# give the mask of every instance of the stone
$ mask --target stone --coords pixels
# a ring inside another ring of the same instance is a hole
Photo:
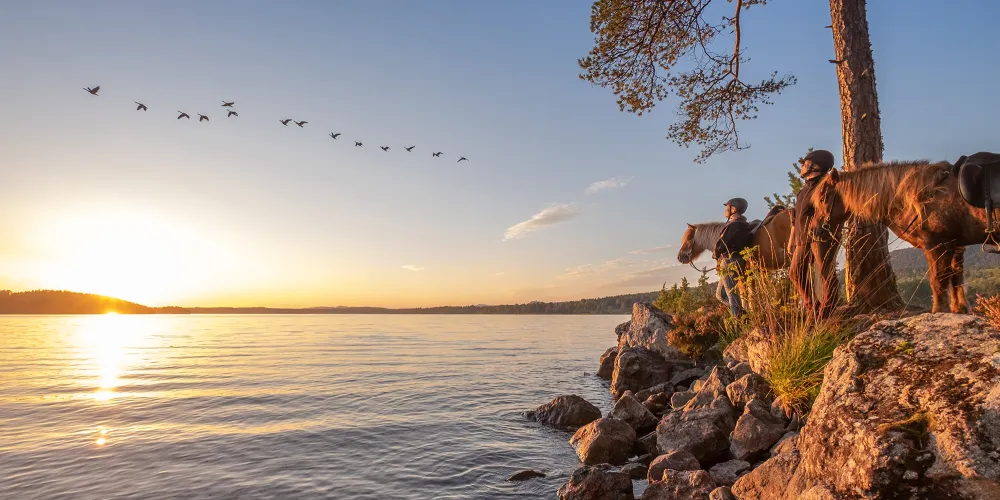
[[[664,471],[662,480],[650,484],[642,494],[640,500],[709,500],[709,495],[716,487],[708,473],[704,470],[686,471],[678,471],[668,469]]]
[[[635,397],[640,401],[643,401],[655,394],[665,393],[667,399],[674,393],[673,385],[668,382],[655,385],[649,388],[641,390],[635,393]]]
[[[863,494],[872,499],[894,498],[901,491],[911,491],[915,498],[938,498],[930,494],[1000,499],[1000,331],[976,316],[952,314],[925,314],[899,320],[879,322],[837,349],[824,372],[824,383],[797,441],[802,463],[798,471],[811,486],[823,486],[837,497]]]
[[[729,487],[723,486],[717,488],[711,492],[709,496],[709,500],[738,500],[731,491]]]
[[[670,384],[675,386],[679,385],[688,386],[695,381],[706,375],[705,371],[699,368],[690,368],[678,372],[673,375],[670,380]]]
[[[623,466],[631,455],[636,438],[635,432],[629,424],[622,420],[611,418],[602,418],[580,428],[571,438],[570,442],[582,462],[587,465],[606,463]]]
[[[771,449],[769,453],[773,456],[798,450],[797,444],[799,433],[797,432],[786,432]]]
[[[701,466],[697,459],[690,452],[682,450],[678,450],[661,455],[655,458],[650,464],[648,470],[647,479],[650,483],[661,480],[665,470],[669,469],[679,471],[701,470]]]
[[[771,348],[771,338],[759,329],[754,329],[749,332],[743,337],[745,341],[747,362],[753,371],[759,374],[768,372]]]
[[[696,393],[692,391],[687,391],[683,392],[676,392],[671,395],[670,400],[670,406],[673,408],[679,409],[683,407],[689,401],[694,397]]]
[[[723,360],[729,363],[735,364],[747,362],[748,359],[747,354],[746,342],[743,336],[741,336],[729,344],[723,352]]]
[[[726,393],[734,406],[741,408],[752,399],[758,399],[770,406],[773,400],[772,390],[767,381],[762,377],[754,373],[750,373],[734,381],[726,387]]]
[[[681,411],[682,418],[686,420],[693,420],[702,419],[709,420],[728,435],[735,428],[737,416],[734,408],[729,401],[727,396],[720,395],[708,404],[700,406],[695,406],[696,400],[692,400]]]
[[[535,478],[543,478],[547,475],[539,471],[533,470],[522,470],[508,477],[506,481],[523,481]]]
[[[664,416],[656,430],[657,440],[657,448],[661,454],[682,450],[690,452],[700,462],[704,464],[716,462],[728,452],[729,446],[727,433],[718,427],[711,418],[684,419],[684,412],[675,411]]]
[[[656,457],[656,455],[651,453],[648,453],[637,456],[631,461],[635,463],[640,463],[648,467],[651,463]]]
[[[630,329],[631,325],[631,318],[630,320],[618,325],[615,329],[616,336],[619,338],[626,332]]]
[[[660,355],[648,349],[635,347],[628,347],[620,350],[616,361],[611,383],[611,392],[614,397],[620,397],[627,389],[636,392],[669,381],[670,373],[670,367]]]
[[[731,374],[728,369],[720,365],[715,367],[704,381],[696,381],[692,387],[695,392],[695,396],[685,404],[684,409],[694,409],[708,406],[709,404],[720,396],[726,396],[726,387],[732,383],[732,379]]]
[[[654,429],[658,422],[658,420],[646,407],[630,394],[625,394],[615,402],[614,406],[608,417],[622,420],[632,427],[637,433]]]
[[[742,377],[750,374],[754,373],[749,363],[744,362],[740,362],[735,364],[730,369],[733,375],[733,378],[737,380]]]
[[[596,373],[596,376],[603,379],[610,380],[612,377],[614,370],[615,361],[618,354],[618,347],[615,346],[608,349],[600,358],[599,363],[599,367]]]
[[[602,417],[601,410],[578,395],[564,395],[555,397],[552,401],[539,407],[532,412],[527,413],[528,417],[542,424],[559,428],[566,428],[577,429]]]
[[[569,481],[558,489],[558,499],[563,500],[634,500],[632,481],[626,474],[610,470],[608,466],[584,466],[576,469],[572,474]]]
[[[797,500],[797,487],[792,483],[800,462],[800,455],[796,452],[779,455],[773,457],[738,479],[731,488],[732,493],[740,500]]]
[[[653,431],[637,439],[634,448],[637,455],[651,454],[651,455],[655,456],[659,455],[657,444],[656,432]]]
[[[643,348],[655,352],[665,359],[689,362],[688,358],[683,355],[673,346],[669,344],[668,337],[669,332],[673,327],[673,318],[649,303],[638,302],[633,305],[633,313],[628,327],[619,336],[619,352],[624,352],[626,348]]]
[[[740,460],[745,460],[754,458],[772,447],[785,433],[785,423],[771,415],[769,406],[757,399],[753,399],[746,406],[729,438],[730,444],[730,452],[733,457]]]
[[[717,464],[709,469],[709,473],[713,480],[717,485],[728,486],[732,486],[740,476],[751,470],[751,463],[736,459]]]
[[[647,476],[648,467],[644,464],[640,463],[631,463],[622,467],[621,472],[627,475],[634,480],[641,480],[646,478]]]

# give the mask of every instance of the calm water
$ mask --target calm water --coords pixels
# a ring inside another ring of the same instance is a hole
[[[565,433],[526,422],[519,413],[560,394],[577,393],[607,411],[608,389],[593,376],[599,355],[616,340],[612,330],[622,316],[94,316],[0,317],[0,497],[98,499],[123,498],[338,498],[363,499],[492,498],[550,498],[578,464]],[[505,483],[506,476],[526,467],[545,471],[549,477],[524,483]]]

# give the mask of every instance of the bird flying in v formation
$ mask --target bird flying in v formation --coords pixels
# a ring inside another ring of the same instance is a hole
[[[137,106],[136,110],[139,111],[139,110],[143,111],[147,111],[147,106],[143,104],[136,101],[134,101]]]
[[[177,118],[178,120],[182,118],[190,119],[190,117],[187,113],[180,111],[178,111],[179,115]]]
[[[101,86],[97,86],[92,88],[88,87],[85,87],[84,90],[95,96],[97,96]]]

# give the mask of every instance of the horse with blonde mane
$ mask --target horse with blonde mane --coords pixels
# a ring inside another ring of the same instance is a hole
[[[957,178],[948,162],[931,163],[924,161],[877,163],[851,172],[831,171],[814,190],[804,209],[812,211],[807,228],[795,228],[809,231],[815,241],[837,241],[838,228],[843,226],[850,216],[865,222],[883,224],[900,238],[923,251],[929,267],[929,279],[933,296],[933,312],[945,311],[944,296],[950,294],[950,311],[967,314],[969,309],[964,290],[964,248],[969,245],[983,243],[987,238],[986,211],[970,206],[960,195]],[[835,271],[824,267],[825,279],[836,279]]]
[[[751,247],[756,247],[756,253],[764,268],[769,270],[780,269],[788,266],[790,259],[789,255],[786,251],[791,233],[792,221],[789,210],[782,209],[769,219],[764,220],[761,227],[755,231]],[[706,251],[711,251],[719,240],[720,234],[726,222],[710,222],[698,224],[689,224],[683,235],[680,249],[677,256],[679,263],[692,265]]]

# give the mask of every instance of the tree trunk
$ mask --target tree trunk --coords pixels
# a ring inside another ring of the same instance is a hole
[[[842,126],[844,171],[850,171],[860,168],[868,162],[882,161],[883,145],[873,59],[866,14],[866,0],[830,0],[830,4],[842,116]],[[887,244],[887,230],[883,225],[862,223],[853,220],[848,222],[843,241],[846,248],[845,288],[848,302],[861,311],[902,308],[903,303],[898,293],[895,276],[890,265]]]

